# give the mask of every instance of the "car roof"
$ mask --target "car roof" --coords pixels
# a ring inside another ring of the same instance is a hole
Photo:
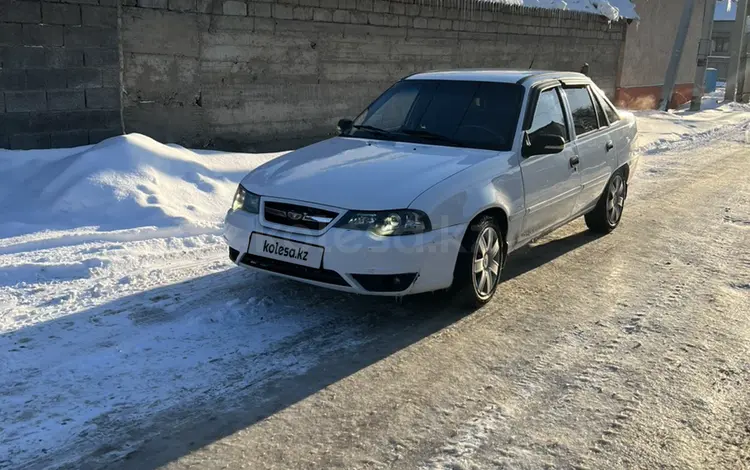
[[[467,69],[461,70],[433,71],[413,74],[405,79],[410,80],[443,80],[515,83],[519,84],[527,82],[532,83],[543,80],[564,80],[566,79],[590,81],[588,77],[580,73],[538,70],[484,69]]]

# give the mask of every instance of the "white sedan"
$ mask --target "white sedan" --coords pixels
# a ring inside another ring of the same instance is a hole
[[[482,70],[425,73],[408,77],[388,89],[354,120],[340,120],[338,136],[295,151],[262,165],[243,178],[226,218],[225,234],[231,260],[241,266],[325,287],[364,294],[398,296],[451,288],[462,301],[479,306],[490,300],[497,287],[507,255],[526,243],[582,215],[593,232],[608,233],[618,225],[637,160],[630,150],[637,129],[633,115],[617,111],[603,93],[584,74],[557,72]]]

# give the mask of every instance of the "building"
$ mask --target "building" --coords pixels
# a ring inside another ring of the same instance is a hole
[[[685,2],[684,0],[636,0],[635,3],[641,20],[627,28],[626,37],[616,91],[616,102],[619,106],[636,109],[655,109],[660,101],[665,77]],[[698,50],[702,31],[702,23],[707,0],[696,0],[685,46],[682,54],[671,104],[676,106],[689,102],[692,96]]]
[[[736,2],[727,0],[719,0],[717,4],[713,25],[711,54],[708,61],[708,67],[716,68],[718,72],[718,79],[723,82],[727,81],[729,61],[731,48],[731,34],[735,23],[736,13]],[[746,21],[746,30],[748,33],[745,44],[750,40],[750,15]]]

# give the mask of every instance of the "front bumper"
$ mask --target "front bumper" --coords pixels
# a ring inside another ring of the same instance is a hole
[[[371,295],[399,296],[443,289],[452,285],[454,267],[466,225],[457,225],[417,235],[393,237],[380,237],[367,232],[334,228],[329,229],[320,235],[308,235],[272,228],[261,223],[259,216],[240,211],[230,212],[226,216],[224,235],[237,265],[333,289]],[[319,270],[247,254],[250,237],[253,232],[324,247],[322,266]]]

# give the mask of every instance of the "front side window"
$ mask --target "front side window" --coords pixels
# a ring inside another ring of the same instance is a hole
[[[556,135],[564,138],[566,142],[570,140],[568,134],[563,109],[557,89],[549,89],[540,93],[535,110],[531,126],[528,131],[529,137],[532,141],[536,135]]]
[[[597,115],[589,92],[586,87],[578,87],[574,88],[566,88],[565,92],[567,96],[573,118],[574,127],[577,135],[579,136],[598,129]]]
[[[520,85],[505,83],[439,80],[405,80],[396,84],[382,95],[355,120],[353,128],[342,135],[346,137],[363,137],[461,147],[497,150],[511,150],[522,103],[524,90]]]

